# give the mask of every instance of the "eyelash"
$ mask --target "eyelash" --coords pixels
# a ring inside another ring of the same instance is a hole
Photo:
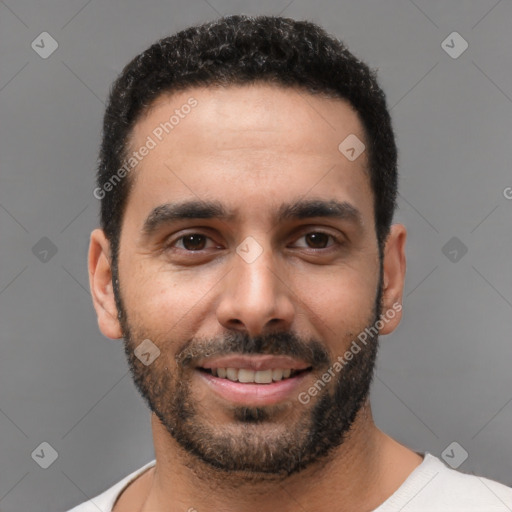
[[[307,249],[311,251],[327,251],[331,249],[336,245],[340,246],[345,245],[341,238],[327,232],[319,230],[313,230],[305,233],[300,236],[296,241],[300,240],[300,239],[312,234],[321,234],[327,236],[334,242],[326,247],[322,248],[300,247],[302,249]],[[191,232],[177,238],[165,245],[165,250],[170,250],[177,249],[173,246],[177,243],[184,240],[184,238],[194,235],[199,235],[204,237],[207,239],[212,240],[210,237],[203,233],[199,232]],[[201,254],[208,249],[193,250],[189,250],[183,247],[180,247],[179,250],[184,251],[191,254]]]

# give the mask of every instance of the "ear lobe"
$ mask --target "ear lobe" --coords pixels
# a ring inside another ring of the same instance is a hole
[[[118,317],[118,312],[115,300],[112,281],[112,275],[110,259],[110,244],[102,229],[96,229],[91,233],[88,260],[89,282],[92,295],[93,303],[97,315],[99,328],[103,335],[112,339],[118,339],[123,337],[121,326]]]
[[[401,224],[395,224],[390,227],[390,232],[386,241],[383,258],[383,281],[382,304],[382,314],[384,321],[384,325],[380,331],[382,335],[388,334],[395,330],[401,320],[402,300],[406,269],[405,244],[407,235],[405,226]]]

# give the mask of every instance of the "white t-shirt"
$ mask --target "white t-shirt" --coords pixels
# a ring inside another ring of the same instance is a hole
[[[448,467],[438,458],[426,452],[423,462],[413,471],[396,492],[372,512],[512,512],[512,488],[486,478],[461,473]],[[146,470],[155,465],[156,461],[154,460],[127,476],[112,487],[95,498],[72,509],[67,512],[111,512],[116,499],[128,485]]]

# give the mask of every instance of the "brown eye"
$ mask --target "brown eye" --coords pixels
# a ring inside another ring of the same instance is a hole
[[[297,248],[319,250],[328,250],[336,246],[340,247],[343,246],[343,241],[336,236],[322,231],[311,231],[304,234],[295,242],[294,246]]]
[[[330,237],[327,233],[315,232],[314,233],[310,233],[305,236],[306,241],[311,248],[318,249],[326,248]]]
[[[202,250],[205,248],[207,237],[203,235],[199,234],[189,234],[191,235],[186,235],[181,238],[182,243],[183,247],[187,250],[193,251]]]
[[[309,233],[306,235],[306,239],[313,249],[323,249],[326,247],[329,240],[329,236],[324,233]]]

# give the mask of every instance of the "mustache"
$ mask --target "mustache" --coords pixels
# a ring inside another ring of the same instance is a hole
[[[323,345],[315,339],[306,340],[291,332],[268,333],[255,337],[251,337],[246,333],[236,331],[229,332],[222,336],[210,339],[201,339],[193,338],[187,341],[177,353],[175,357],[178,366],[185,368],[196,367],[199,360],[215,356],[221,356],[237,354],[242,355],[284,355],[296,358],[304,361],[314,368],[319,368],[330,364],[330,358],[329,353]]]

